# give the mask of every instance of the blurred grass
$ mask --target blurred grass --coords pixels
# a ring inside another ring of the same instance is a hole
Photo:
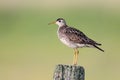
[[[86,80],[111,80],[116,79],[114,80],[119,80],[120,68],[119,70],[120,65],[119,63],[120,59],[119,56],[120,56],[119,52],[120,44],[119,45],[120,37],[119,38],[120,30],[120,25],[119,20],[120,22],[120,16],[119,11],[114,11],[114,12],[96,8],[87,8],[83,9],[73,9],[49,10],[32,10],[27,9],[21,10],[0,10],[0,64],[0,80],[52,80],[53,71],[56,64],[62,63],[65,64],[71,64],[73,55],[73,50],[63,45],[57,38],[56,31],[57,31],[57,27],[56,25],[52,25],[48,26],[48,23],[55,20],[59,17],[61,17],[65,18],[68,24],[77,28],[84,32],[86,35],[95,40],[103,44],[101,48],[105,49],[105,53],[100,52],[96,49],[87,48],[79,49],[80,51],[79,60],[79,64],[85,67],[86,71]]]

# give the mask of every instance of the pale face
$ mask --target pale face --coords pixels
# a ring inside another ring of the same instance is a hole
[[[56,24],[60,27],[66,25],[66,24],[65,20],[61,19],[60,19],[56,21]]]

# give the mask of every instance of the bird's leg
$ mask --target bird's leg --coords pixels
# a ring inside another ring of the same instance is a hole
[[[74,54],[73,61],[73,65],[75,65],[75,62],[76,58],[75,60],[76,56],[76,50],[74,48]]]
[[[75,50],[76,55],[75,53],[75,61],[74,65],[77,65],[78,60],[78,56],[79,52],[77,48]]]

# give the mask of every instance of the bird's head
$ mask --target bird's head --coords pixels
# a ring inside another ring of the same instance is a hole
[[[59,18],[55,21],[48,24],[50,25],[51,24],[57,24],[59,27],[67,25],[66,24],[66,23],[64,19],[63,18]]]

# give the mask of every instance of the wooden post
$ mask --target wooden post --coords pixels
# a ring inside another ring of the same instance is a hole
[[[58,64],[56,67],[55,71],[54,72],[53,80],[84,80],[85,72],[83,67],[81,66],[70,65],[66,65]]]

